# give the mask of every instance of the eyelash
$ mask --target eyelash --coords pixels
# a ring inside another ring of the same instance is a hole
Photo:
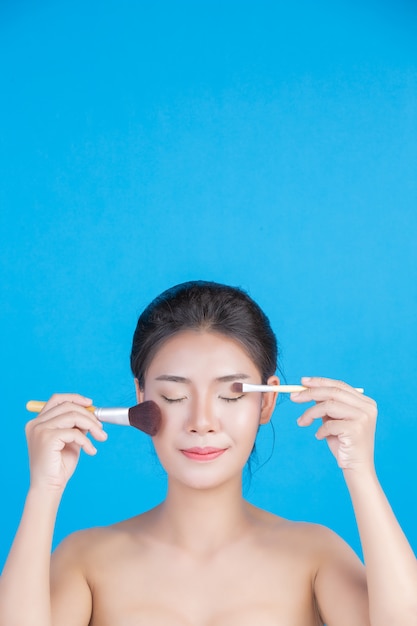
[[[162,396],[164,400],[168,402],[169,403],[178,403],[186,399],[185,397],[183,398],[178,398],[174,399],[163,396]]]
[[[165,396],[162,396],[164,400],[168,402],[169,403],[177,403],[181,402],[186,399],[186,397],[180,398],[174,398],[176,399],[169,398]],[[244,397],[244,393],[242,395],[235,398],[231,398],[223,397],[219,396],[219,398],[227,402],[227,403],[231,402],[235,402],[239,400]]]
[[[218,396],[223,400],[224,400],[229,403],[230,402],[235,402],[239,400],[244,397],[243,394],[242,395],[235,398],[230,398]]]

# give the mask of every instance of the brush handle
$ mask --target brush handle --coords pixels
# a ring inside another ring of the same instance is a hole
[[[273,392],[290,393],[302,391],[308,389],[307,387],[300,385],[259,385],[247,383],[242,383],[242,392]],[[364,388],[356,388],[354,389],[360,393],[364,393]]]
[[[130,409],[122,407],[101,407],[96,409],[94,412],[97,418],[102,422],[119,425],[126,426],[130,425],[129,414]]]
[[[41,401],[29,400],[26,405],[26,409],[30,412],[38,413],[43,409],[46,404],[46,402],[45,401]],[[87,406],[89,407],[85,407],[88,411],[92,412],[96,412],[96,407],[92,406]]]
[[[129,416],[129,409],[122,407],[101,407],[87,406],[87,410],[94,413],[97,418],[102,422],[113,424],[126,426],[130,425]],[[42,401],[37,401],[31,400],[26,405],[27,411],[39,413],[47,403]]]

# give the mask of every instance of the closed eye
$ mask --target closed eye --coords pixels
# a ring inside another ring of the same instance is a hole
[[[171,403],[178,403],[186,399],[186,397],[176,398],[169,398],[165,396],[162,396],[162,397],[166,402]]]
[[[235,402],[239,400],[244,397],[245,394],[241,394],[243,395],[233,398],[219,396],[220,398],[221,399],[226,401],[227,402]]]

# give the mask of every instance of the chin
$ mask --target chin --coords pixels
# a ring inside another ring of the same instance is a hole
[[[206,467],[204,471],[199,471],[200,468],[195,468],[188,471],[174,474],[170,473],[168,475],[169,482],[179,484],[187,488],[200,491],[207,490],[212,490],[223,486],[228,483],[241,484],[242,476],[242,470],[240,469],[230,472],[221,471],[220,468],[214,468],[209,472]]]
[[[246,450],[242,454],[236,455],[221,457],[209,462],[194,462],[183,458],[180,462],[176,461],[171,458],[159,458],[168,476],[168,482],[170,486],[175,484],[197,490],[209,490],[218,488],[228,483],[237,485],[241,485],[243,470],[247,461],[249,454],[245,454]]]

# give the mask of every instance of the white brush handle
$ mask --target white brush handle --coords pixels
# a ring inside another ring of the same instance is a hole
[[[99,420],[103,422],[113,424],[125,426],[130,426],[129,417],[129,409],[120,407],[100,407],[95,409],[94,413]]]
[[[242,383],[242,392],[273,392],[290,393],[302,391],[307,389],[307,387],[300,385],[259,385],[247,383]],[[363,388],[355,388],[355,390],[361,393],[365,393]]]

